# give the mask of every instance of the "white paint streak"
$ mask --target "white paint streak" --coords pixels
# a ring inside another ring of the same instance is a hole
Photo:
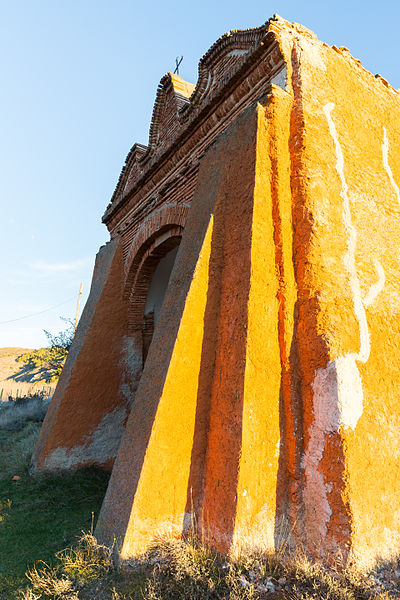
[[[347,355],[330,362],[326,368],[317,369],[313,384],[313,402],[314,418],[310,431],[310,437],[303,460],[306,482],[304,493],[305,515],[310,539],[318,549],[326,537],[328,524],[332,513],[329,503],[328,495],[332,489],[331,482],[325,482],[325,475],[319,471],[319,464],[324,455],[326,435],[337,433],[341,426],[355,428],[363,410],[363,393],[361,379],[353,355]]]
[[[313,397],[314,419],[311,427],[309,441],[303,459],[303,465],[306,482],[304,489],[304,506],[308,535],[316,547],[321,546],[321,541],[326,538],[327,526],[332,513],[329,503],[323,474],[319,471],[318,467],[323,455],[325,447],[325,437],[326,433],[332,432],[339,419],[338,407],[337,402],[326,402],[326,398],[336,393],[336,380],[333,362],[325,369],[318,369],[313,384]]]
[[[362,383],[358,368],[355,359],[357,355],[349,354],[338,358],[329,364],[333,364],[336,371],[337,401],[339,416],[336,429],[338,431],[342,425],[345,429],[350,428],[354,430],[363,412],[363,394]]]
[[[357,233],[352,223],[350,205],[348,194],[348,186],[345,179],[344,170],[344,162],[343,153],[339,142],[336,128],[332,118],[331,113],[334,107],[334,103],[328,103],[323,110],[327,119],[330,133],[334,141],[337,161],[335,166],[342,185],[340,195],[343,201],[343,222],[348,235],[347,246],[347,250],[343,258],[343,262],[349,276],[350,287],[352,294],[355,314],[359,324],[360,334],[360,348],[358,354],[354,354],[354,358],[362,362],[367,362],[370,352],[370,340],[366,314],[362,299],[360,286],[355,263],[355,257]]]
[[[389,164],[389,140],[387,134],[386,128],[383,126],[383,136],[382,149],[383,161],[384,167],[387,173],[392,186],[395,192],[399,206],[400,204],[400,191],[398,186],[394,178],[391,168]]]
[[[281,445],[281,441],[280,438],[277,442],[276,446],[275,447],[275,451],[274,453],[275,457],[279,457],[280,449]]]
[[[313,69],[318,69],[322,71],[326,71],[326,65],[323,58],[323,47],[321,42],[303,37],[298,41],[298,45],[303,52],[304,52],[309,63],[312,65]]]
[[[342,215],[347,238],[347,247],[342,260],[348,275],[355,315],[359,324],[360,346],[358,353],[348,353],[328,363],[326,368],[317,369],[312,386],[314,418],[310,430],[310,437],[303,458],[303,464],[306,482],[304,492],[305,515],[311,543],[320,549],[326,540],[327,528],[331,515],[328,495],[332,488],[331,484],[319,470],[319,464],[324,454],[326,435],[336,434],[341,427],[355,429],[363,411],[363,394],[362,383],[356,361],[366,362],[370,354],[370,340],[365,307],[371,305],[385,285],[385,275],[381,265],[376,259],[374,263],[378,276],[378,281],[372,286],[363,301],[355,261],[357,233],[352,222],[348,189],[344,171],[344,159],[335,124],[331,115],[335,104],[329,102],[323,109],[335,147],[336,159],[336,169],[341,182],[340,196],[343,202]]]
[[[124,399],[128,405],[132,405],[135,395],[142,370],[142,354],[141,337],[139,341],[136,336],[124,336],[122,344],[122,355],[119,364],[122,374],[119,389],[119,393]]]
[[[363,301],[364,306],[370,306],[375,300],[384,287],[385,281],[385,274],[382,266],[380,262],[375,259],[374,264],[378,277],[377,282],[372,285]]]

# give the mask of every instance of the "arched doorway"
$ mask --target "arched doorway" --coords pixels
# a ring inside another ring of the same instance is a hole
[[[172,270],[178,250],[178,245],[167,251],[165,255],[159,259],[157,266],[155,268],[148,290],[144,312],[142,326],[142,335],[143,367],[146,360],[148,352],[163,302]]]
[[[136,382],[135,389],[139,382],[149,350],[154,333],[177,254],[183,229],[182,227],[173,226],[166,230],[159,231],[143,244],[132,263],[130,275],[127,280],[130,290],[127,290],[129,302],[128,326],[129,342],[134,355],[134,362],[136,366],[134,376]]]
[[[139,230],[132,241],[124,266],[125,275],[124,294],[127,302],[128,310],[127,334],[125,338],[125,342],[131,394],[135,395],[151,343],[159,315],[188,215],[188,206],[184,204],[169,203],[152,212],[143,222]]]

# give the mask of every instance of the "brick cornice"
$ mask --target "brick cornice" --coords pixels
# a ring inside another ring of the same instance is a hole
[[[241,111],[254,101],[261,95],[272,78],[283,69],[285,62],[281,52],[275,31],[269,29],[258,46],[244,63],[220,88],[216,89],[213,95],[207,95],[207,101],[203,103],[187,117],[184,130],[170,146],[161,154],[153,153],[152,157],[146,152],[141,160],[145,159],[147,168],[142,175],[124,195],[114,196],[103,217],[103,221],[112,233],[121,221],[134,207],[139,208],[141,199],[160,184],[165,185],[172,176],[177,176],[176,167],[187,168],[188,164],[184,165],[181,161],[191,155],[189,166],[197,161],[205,148],[197,155],[196,149],[206,137],[210,137],[209,144],[224,128],[224,122],[228,116]],[[210,136],[214,129],[215,135]]]

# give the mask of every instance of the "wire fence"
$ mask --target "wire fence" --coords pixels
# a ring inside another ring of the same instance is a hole
[[[1,386],[0,391],[0,402],[3,402],[20,398],[39,395],[46,399],[50,400],[55,390],[55,384],[32,383],[28,382],[12,382],[8,383],[4,381],[0,383]]]

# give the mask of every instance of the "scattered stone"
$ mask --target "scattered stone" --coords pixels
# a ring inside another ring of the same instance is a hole
[[[257,584],[256,584],[255,588],[257,591],[264,592],[272,592],[276,591],[276,587],[274,583],[271,581],[271,576],[264,580],[264,581]]]
[[[264,586],[266,587],[268,591],[275,591],[275,585],[269,580],[265,580],[264,582]]]
[[[249,571],[249,577],[252,582],[254,582],[258,577],[257,573],[253,570]]]

